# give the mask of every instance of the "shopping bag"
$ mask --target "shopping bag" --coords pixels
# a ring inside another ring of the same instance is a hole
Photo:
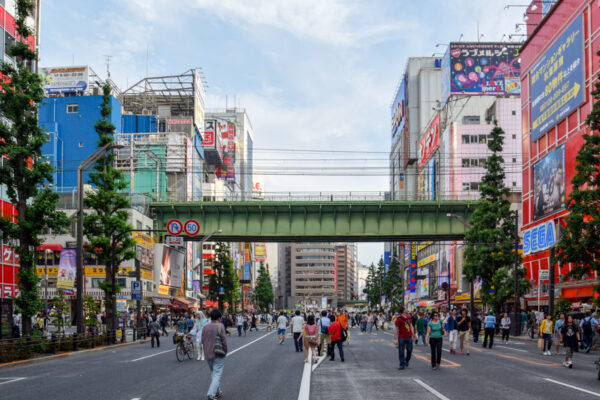
[[[544,346],[544,342],[543,338],[539,338],[537,344],[538,350],[543,350]]]

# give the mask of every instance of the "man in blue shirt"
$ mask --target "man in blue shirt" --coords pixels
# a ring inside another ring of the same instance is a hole
[[[331,323],[331,321],[326,310],[321,312],[321,318],[319,321],[318,325],[320,328],[320,342],[318,348],[318,356],[321,356],[321,352],[324,348],[326,353],[328,356],[331,349],[329,349],[331,341],[330,340],[330,336],[328,332],[328,329]]]
[[[580,326],[582,334],[582,344],[585,349],[586,353],[589,353],[592,347],[594,332],[598,323],[596,319],[592,317],[590,312],[587,312],[586,317],[580,322]]]
[[[487,347],[488,339],[489,337],[489,348],[491,349],[493,345],[493,341],[495,332],[496,319],[494,316],[493,312],[490,311],[486,316],[483,322],[485,335],[484,336],[483,347],[485,348]]]

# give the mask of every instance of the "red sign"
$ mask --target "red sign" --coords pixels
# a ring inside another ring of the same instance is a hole
[[[425,162],[429,157],[437,148],[439,144],[439,114],[438,113],[425,131],[421,138],[419,145],[419,167],[422,167]]]
[[[205,120],[205,132],[204,130],[202,145],[208,148],[215,149],[216,145],[215,135],[216,135],[216,120]]]
[[[182,225],[181,221],[180,221],[176,219],[172,219],[174,220],[170,220],[167,224],[167,230],[170,235],[176,236],[182,233],[183,229],[183,225]]]
[[[185,222],[184,227],[184,231],[187,235],[192,236],[194,236],[198,234],[200,230],[200,226],[198,222],[195,220],[189,220]]]

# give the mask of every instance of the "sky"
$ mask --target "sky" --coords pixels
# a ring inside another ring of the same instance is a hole
[[[409,57],[428,57],[445,51],[445,44],[454,40],[477,41],[478,31],[482,41],[499,41],[506,35],[515,33],[515,24],[523,22],[524,7],[504,9],[506,4],[525,4],[529,1],[481,0],[107,0],[101,1],[45,0],[42,6],[40,66],[90,65],[102,78],[107,74],[106,56],[110,56],[110,77],[124,90],[147,76],[180,74],[192,68],[202,68],[208,84],[206,107],[212,109],[235,105],[246,109],[254,129],[255,167],[266,170],[265,192],[385,192],[389,187],[386,158],[390,149],[390,104]],[[359,260],[365,264],[376,262],[383,251],[383,244],[359,244]],[[315,168],[309,175],[269,175],[269,171],[293,169],[299,166]],[[321,176],[323,166],[342,168],[342,176]],[[373,176],[357,176],[357,168],[366,168],[373,172]],[[271,149],[296,150],[277,153]],[[317,150],[322,152],[303,152],[297,150]]]

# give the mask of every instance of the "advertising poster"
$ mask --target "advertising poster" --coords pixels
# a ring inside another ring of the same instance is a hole
[[[397,134],[404,129],[406,112],[406,78],[404,77],[399,87],[395,98],[391,108],[391,124],[392,140],[394,140]]]
[[[448,47],[442,59],[441,90],[441,108],[445,105],[450,95],[450,82],[451,78],[450,69],[450,47]]]
[[[540,58],[530,71],[531,113],[531,142],[535,141],[584,102],[585,98],[583,51],[583,17],[579,16],[573,21]]]
[[[410,293],[416,293],[416,288],[417,280],[416,282],[417,274],[417,242],[410,242],[409,258],[410,262],[409,273],[409,287]]]
[[[160,274],[160,285],[162,285],[180,288],[181,286],[185,254],[174,249],[174,248],[167,246],[163,246]]]
[[[154,265],[154,257],[153,255],[154,241],[152,237],[143,233],[139,232],[133,232],[134,241],[136,242],[136,260],[139,261],[142,268],[152,269]]]
[[[216,149],[216,137],[215,139],[216,131],[216,120],[212,119],[205,120],[205,125],[202,143],[203,149]]]
[[[73,66],[69,67],[63,67],[41,68],[44,81],[44,89],[46,93],[68,93],[83,92],[88,88],[89,80],[89,71],[87,66]]]
[[[249,262],[245,262],[244,265],[243,276],[243,280],[246,281],[251,281],[251,263]]]
[[[434,200],[436,199],[435,186],[435,159],[432,158],[429,162],[428,165],[428,173],[429,181],[428,186],[429,200]]]
[[[417,297],[419,298],[427,296],[429,293],[429,277],[428,273],[429,269],[428,266],[418,268],[417,275],[418,279],[417,284]]]
[[[496,43],[462,42],[454,42],[449,45],[449,59],[445,61],[445,68],[449,68],[449,73],[442,71],[442,77],[450,75],[450,89],[449,94],[496,95],[520,94],[520,73],[521,69],[520,62],[520,44],[501,42]],[[441,85],[443,92],[446,82]],[[444,69],[444,59],[442,65]]]
[[[423,167],[426,161],[437,148],[439,144],[439,129],[440,125],[439,112],[433,119],[421,137],[419,144],[419,168]]]
[[[223,165],[217,168],[217,176],[228,182],[236,182],[235,164],[236,162],[237,138],[237,128],[235,123],[217,121],[217,135],[221,137],[221,141]]]
[[[265,243],[255,243],[255,260],[258,262],[263,262],[265,261],[266,253],[266,247]]]
[[[533,191],[534,197],[533,208],[533,213],[534,219],[539,219],[564,208],[566,199],[565,188],[565,147],[563,145],[550,152],[539,161],[533,165]]]
[[[62,289],[73,289],[76,276],[76,249],[62,249],[60,255],[58,276],[57,279],[57,288]]]
[[[327,308],[328,302],[327,304],[327,299],[326,297],[322,297],[321,300],[321,308],[322,310],[326,310]]]
[[[194,88],[194,124],[198,132],[202,135],[204,128],[204,121],[205,99],[205,92],[204,87],[199,74],[197,70],[194,70],[193,73],[194,80],[193,84]]]

